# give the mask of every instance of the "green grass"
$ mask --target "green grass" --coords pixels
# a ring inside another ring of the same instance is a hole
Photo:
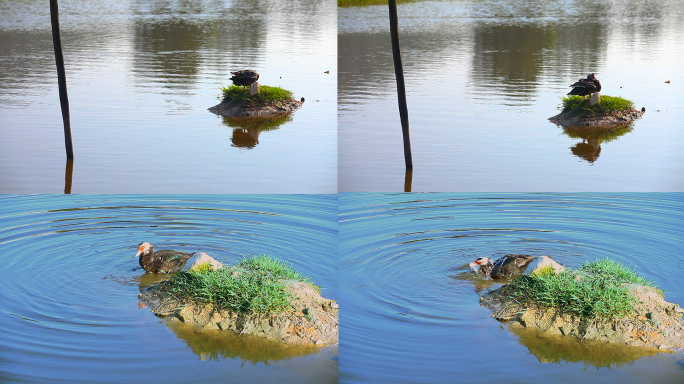
[[[188,299],[195,302],[216,304],[219,308],[236,310],[241,312],[266,314],[282,312],[288,308],[292,299],[292,294],[285,289],[286,281],[297,281],[311,284],[310,279],[293,270],[288,263],[264,255],[244,259],[235,266],[219,268],[217,271],[202,269],[196,271],[182,272],[170,276],[171,291],[175,296]]]
[[[562,98],[562,112],[570,111],[572,114],[589,113],[595,113],[606,114],[634,107],[634,103],[631,101],[623,98],[604,95],[600,95],[600,102],[593,106],[588,105],[589,100],[590,99],[575,95],[572,95]]]
[[[636,299],[630,295],[625,284],[632,284],[645,285],[656,288],[652,282],[647,280],[622,263],[607,259],[584,263],[576,270],[567,269],[559,274],[524,275],[512,280],[508,288],[509,295],[519,302],[544,307],[558,308],[561,312],[596,319],[611,319],[625,316],[633,313]]]
[[[288,100],[293,97],[293,93],[291,91],[278,87],[273,87],[264,85],[260,85],[259,93],[251,97],[248,96],[248,89],[236,85],[232,85],[227,88],[222,88],[224,102],[230,101],[234,104],[263,105],[269,104],[275,102]]]

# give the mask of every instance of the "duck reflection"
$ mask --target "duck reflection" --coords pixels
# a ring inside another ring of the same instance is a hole
[[[579,339],[574,337],[561,335],[552,335],[537,329],[528,328],[518,325],[512,325],[508,327],[511,332],[516,335],[520,344],[524,346],[542,363],[581,362],[589,366],[593,366],[597,368],[616,366],[633,363],[638,359],[645,356],[652,356],[662,352],[655,350],[642,348],[613,343]]]
[[[592,164],[599,158],[601,151],[601,144],[616,140],[621,136],[633,130],[633,124],[601,128],[597,127],[575,127],[563,128],[563,133],[568,136],[574,139],[582,139],[582,141],[569,148],[572,154],[585,160]]]
[[[313,346],[292,345],[252,335],[242,335],[227,331],[215,330],[199,330],[194,326],[185,324],[174,317],[166,321],[166,325],[170,328],[179,339],[183,340],[202,361],[218,361],[227,358],[240,358],[244,361],[248,361],[254,364],[274,362],[300,356],[305,356],[316,352],[320,349]]]
[[[286,123],[292,120],[292,116],[289,114],[272,117],[222,117],[224,125],[233,128],[232,139],[231,137],[232,147],[252,149],[259,144],[259,137],[262,132],[267,131],[275,130],[279,129],[281,125]]]

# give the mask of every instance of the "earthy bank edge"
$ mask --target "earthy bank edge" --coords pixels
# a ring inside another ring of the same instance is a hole
[[[618,319],[608,320],[598,320],[560,312],[557,308],[549,308],[519,303],[511,298],[511,286],[507,285],[489,292],[480,298],[480,304],[493,311],[493,317],[501,321],[508,322],[513,326],[533,327],[554,335],[566,335],[584,339],[618,343],[637,347],[667,350],[684,349],[684,321],[682,317],[682,309],[676,304],[665,301],[660,291],[649,286],[627,284],[628,292],[637,300],[634,313]]]
[[[199,330],[223,330],[243,334],[254,335],[293,344],[302,345],[326,346],[338,343],[339,310],[336,301],[321,297],[315,286],[302,282],[285,282],[286,288],[294,297],[289,308],[282,313],[270,314],[262,314],[246,313],[233,310],[220,309],[213,304],[196,303],[178,299],[171,294],[172,285],[161,283],[144,289],[139,295],[139,299],[159,317],[166,318],[171,322],[181,322],[195,326]]]
[[[566,128],[579,127],[594,127],[619,128],[636,120],[642,117],[644,112],[633,108],[629,108],[624,110],[611,112],[606,114],[594,114],[590,113],[574,114],[568,111],[563,112],[550,118],[549,121]]]

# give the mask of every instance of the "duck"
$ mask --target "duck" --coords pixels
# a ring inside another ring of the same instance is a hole
[[[601,85],[598,79],[596,79],[594,73],[588,74],[586,79],[580,79],[569,87],[574,88],[566,95],[574,95],[585,96],[590,95],[601,90]]]
[[[161,273],[172,274],[181,270],[185,264],[194,254],[187,253],[170,250],[161,250],[154,252],[154,246],[148,242],[141,242],[135,257],[139,257],[139,264],[147,273]]]
[[[229,79],[232,80],[233,84],[238,86],[249,87],[259,79],[259,74],[253,70],[249,69],[247,70],[242,70],[234,72],[230,72],[233,76]]]
[[[519,276],[525,271],[527,267],[535,258],[535,256],[527,255],[510,254],[502,257],[495,261],[487,257],[481,257],[468,265],[477,273],[485,277],[490,277],[493,279],[509,278]]]

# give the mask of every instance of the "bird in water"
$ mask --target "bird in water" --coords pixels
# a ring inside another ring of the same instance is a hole
[[[480,257],[475,262],[469,263],[470,267],[477,273],[485,277],[490,277],[494,279],[507,278],[518,276],[522,274],[530,263],[536,258],[530,255],[520,255],[510,254],[512,255],[507,255],[495,261],[487,257]]]
[[[588,75],[586,79],[580,79],[570,86],[573,88],[567,95],[572,95],[585,96],[590,95],[601,90],[601,86],[600,82],[596,78],[593,73]]]
[[[238,86],[249,87],[259,79],[259,75],[256,71],[248,69],[249,70],[243,70],[234,72],[230,72],[233,76],[229,79],[232,80],[233,84]]]
[[[171,250],[161,250],[154,252],[154,246],[148,242],[144,242],[139,245],[135,258],[139,256],[139,264],[147,273],[164,273],[171,274],[181,270],[189,258],[195,255]]]

